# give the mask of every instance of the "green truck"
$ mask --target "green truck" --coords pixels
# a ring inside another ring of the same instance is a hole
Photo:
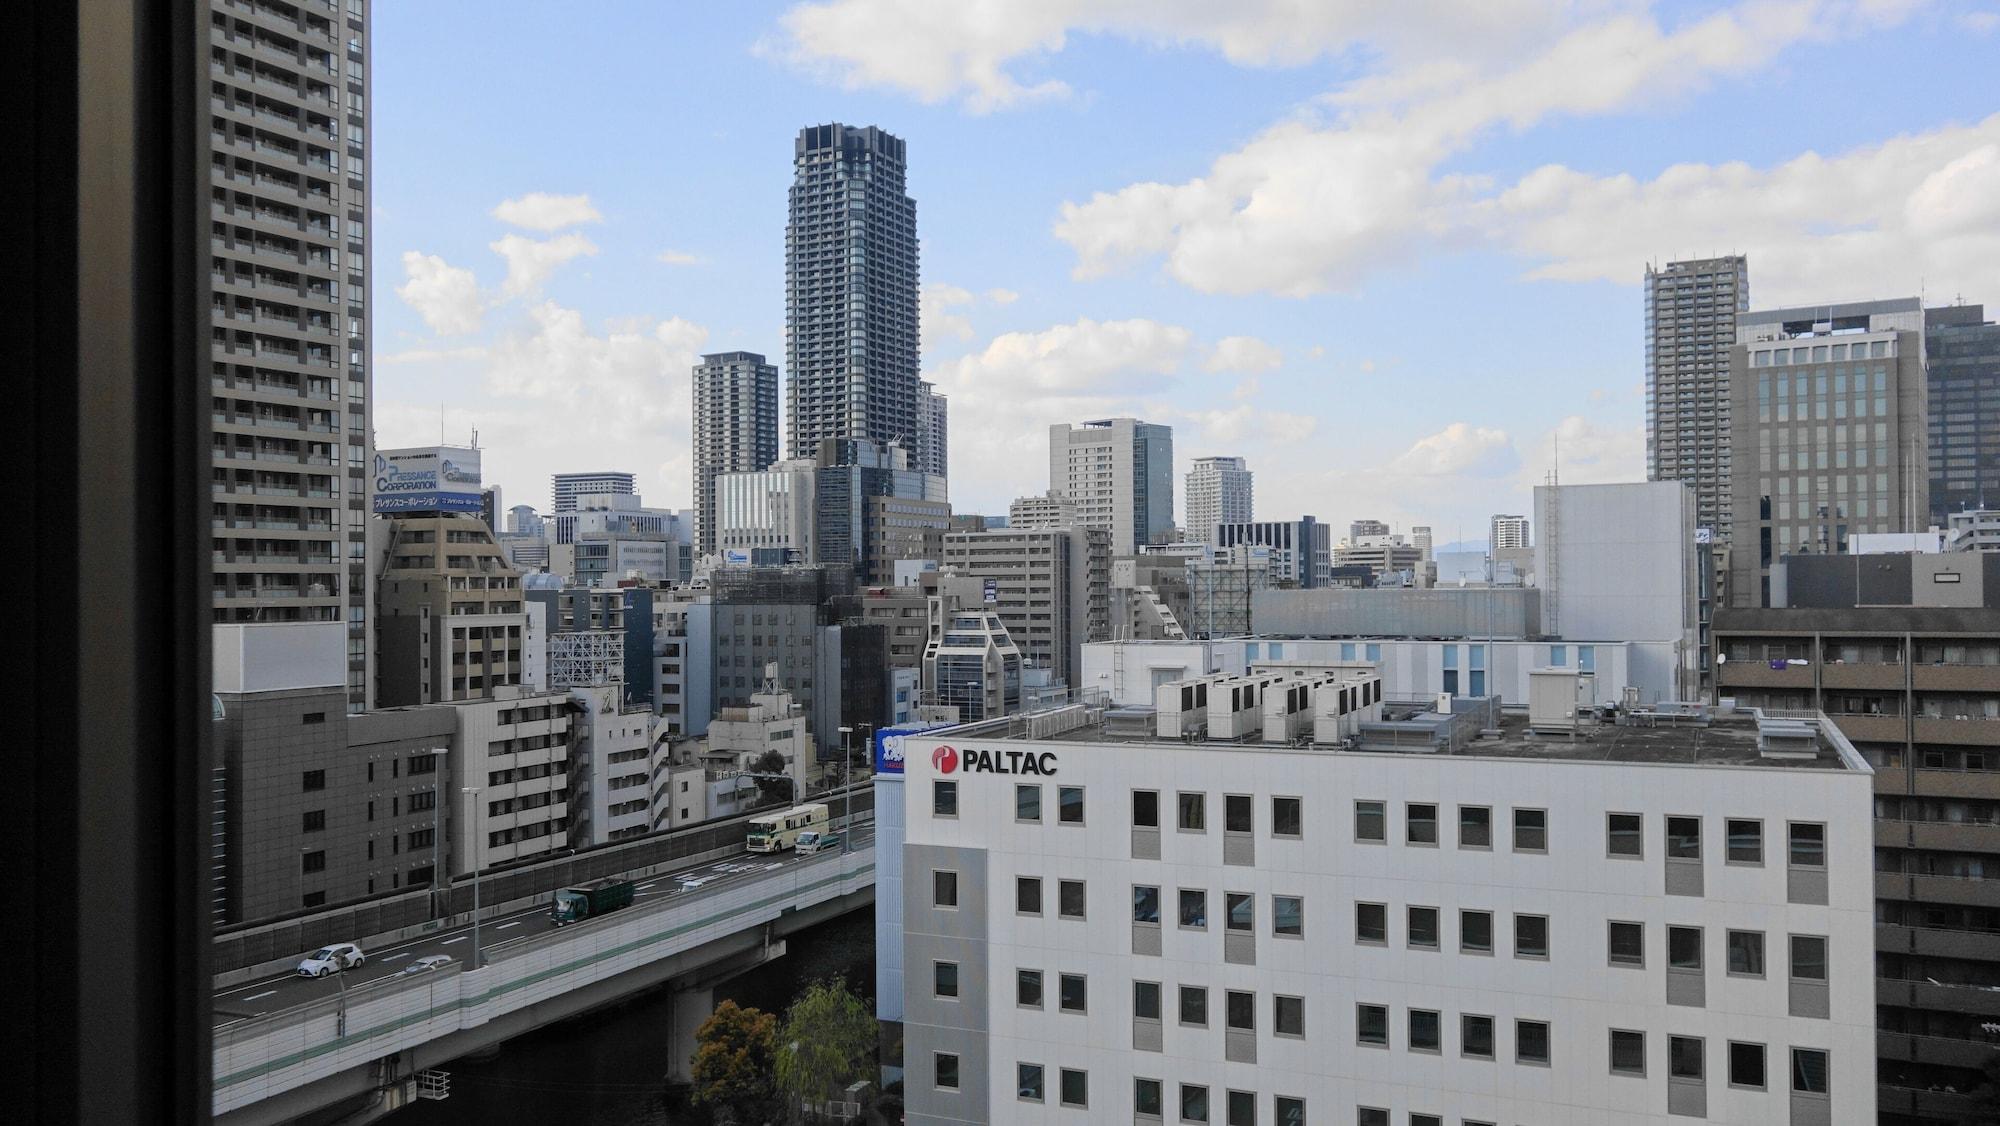
[[[629,879],[608,878],[573,887],[558,890],[553,894],[550,916],[554,924],[558,926],[585,919],[593,918],[630,905],[634,898],[634,883]]]

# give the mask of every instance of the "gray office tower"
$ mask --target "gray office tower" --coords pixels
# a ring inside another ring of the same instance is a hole
[[[693,371],[693,480],[696,511],[695,550],[702,556],[716,552],[716,507],[714,479],[718,473],[762,471],[778,459],[778,370],[760,354],[739,351],[704,355]]]
[[[1945,528],[1950,512],[2000,506],[2000,324],[1985,320],[1982,304],[1930,308],[1924,313],[1929,388],[1930,524]]]
[[[875,127],[857,128],[835,123],[801,129],[795,144],[795,180],[790,190],[786,248],[787,284],[787,447],[790,458],[815,458],[826,439],[866,439],[885,449],[892,440],[917,453],[932,445],[920,438],[918,306],[918,248],[914,202],[905,192],[906,148],[902,140]],[[943,466],[918,465],[917,471],[942,474]]]
[[[366,15],[364,4],[262,6],[213,0],[201,5],[207,27],[205,195],[208,199],[212,415],[213,617],[218,622],[347,621],[349,631],[348,707],[367,707],[369,573],[363,556],[371,477],[371,373],[365,361],[370,318],[366,304],[368,193],[364,176]]]
[[[552,474],[552,513],[569,513],[578,511],[579,497],[598,495],[636,495],[636,479],[633,473],[620,471],[587,471]]]
[[[1736,315],[1748,311],[1747,258],[1739,255],[1668,263],[1660,270],[1648,264],[1645,273],[1645,370],[1648,479],[1687,482],[1695,491],[1697,526],[1710,529],[1714,543],[1729,543],[1732,527],[1729,353],[1735,342]]]

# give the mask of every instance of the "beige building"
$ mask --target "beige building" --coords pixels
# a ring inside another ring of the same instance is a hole
[[[569,847],[569,766],[572,716],[570,696],[564,692],[534,693],[517,686],[502,688],[489,698],[457,703],[458,730],[451,754],[451,775],[458,787],[453,795],[451,862],[454,876],[469,872],[474,864],[483,869]]]
[[[199,5],[206,31],[204,177],[198,191],[206,202],[212,434],[213,615],[216,622],[347,622],[345,689],[349,711],[368,707],[368,567],[361,552],[369,506],[371,461],[367,285],[369,205],[363,172],[367,4],[284,5],[209,0]]]
[[[966,607],[996,611],[1026,663],[1051,670],[1073,689],[1082,643],[1110,637],[1111,532],[1093,526],[1037,529],[1000,528],[981,532],[955,532],[945,536],[941,565],[954,575],[974,578],[980,581],[979,597],[962,601]]]
[[[382,563],[377,592],[377,704],[383,707],[477,699],[522,682],[526,666],[523,648],[527,630],[520,576],[505,560],[489,529],[476,515],[444,513],[390,517],[378,522]]]

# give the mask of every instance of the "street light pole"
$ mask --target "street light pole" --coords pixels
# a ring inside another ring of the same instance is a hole
[[[479,934],[480,890],[479,884],[481,852],[477,797],[481,788],[477,786],[463,787],[462,792],[468,799],[468,834],[471,845],[473,892],[472,968],[479,969],[483,961]]]
[[[852,756],[851,739],[853,728],[849,726],[843,726],[837,729],[842,736],[843,756],[843,814],[842,851],[844,855],[849,849],[849,840],[853,831],[851,820],[851,790],[849,786]]]

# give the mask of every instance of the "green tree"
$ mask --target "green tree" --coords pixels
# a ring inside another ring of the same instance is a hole
[[[836,978],[814,982],[798,997],[788,1011],[783,1030],[777,1037],[777,1082],[791,1106],[834,1098],[850,1083],[867,1075],[876,1043],[877,1025],[864,1002],[848,990],[844,982]]]
[[[793,784],[783,778],[759,777],[754,780],[760,791],[761,798],[766,802],[789,802],[793,800],[794,790]],[[763,775],[788,775],[789,771],[784,755],[777,750],[767,750],[751,763],[750,770]]]
[[[772,1081],[778,1023],[775,1016],[754,1008],[739,1007],[733,1000],[722,1001],[696,1031],[696,1049],[691,1062],[691,1101],[710,1110],[719,1122],[749,1124],[768,1122],[779,1113],[778,1095]]]

